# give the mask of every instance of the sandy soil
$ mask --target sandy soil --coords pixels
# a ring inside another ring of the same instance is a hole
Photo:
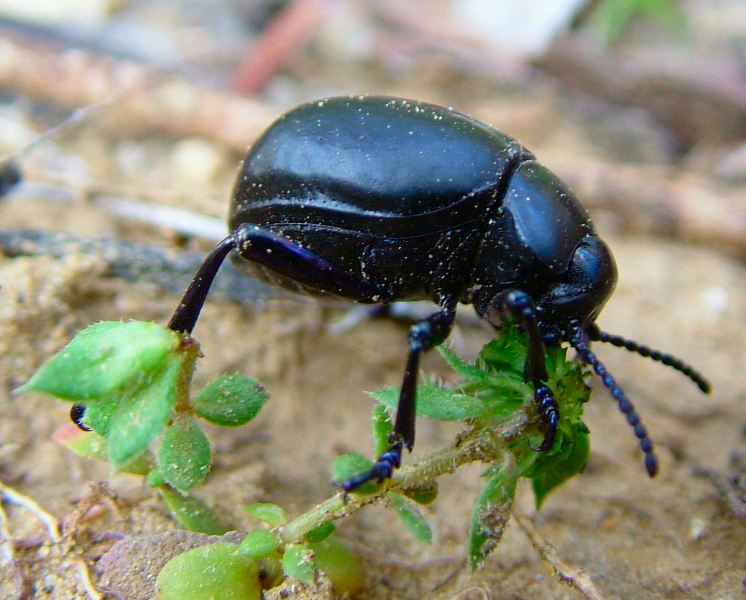
[[[727,477],[733,473],[733,455],[744,453],[743,316],[746,302],[744,266],[713,252],[660,240],[610,239],[620,267],[620,285],[600,320],[601,326],[683,356],[713,379],[714,395],[704,398],[687,380],[671,370],[610,347],[598,349],[639,409],[659,447],[662,471],[654,481],[646,477],[630,431],[603,389],[597,389],[586,413],[592,433],[592,456],[586,472],[559,490],[532,520],[568,563],[584,569],[609,598],[735,598],[743,591],[745,526],[702,468]],[[244,503],[273,500],[295,515],[330,494],[328,465],[335,454],[348,451],[368,452],[368,412],[373,403],[361,391],[399,382],[405,356],[403,326],[388,321],[368,321],[344,335],[330,335],[327,323],[340,312],[296,302],[272,303],[265,311],[250,310],[223,300],[209,301],[196,332],[206,355],[195,380],[198,386],[224,371],[242,371],[259,377],[273,397],[257,420],[239,431],[211,430],[218,461],[202,494],[240,531],[253,526],[239,508]],[[0,259],[0,376],[3,382],[0,401],[1,481],[27,495],[60,519],[71,514],[77,501],[89,494],[89,482],[106,481],[117,498],[112,509],[75,525],[75,543],[65,552],[44,542],[43,530],[24,508],[6,504],[8,522],[23,569],[35,586],[34,598],[82,597],[78,556],[92,563],[121,535],[167,531],[175,527],[159,504],[136,478],[109,473],[105,465],[75,457],[57,447],[48,437],[67,417],[67,405],[32,395],[16,396],[11,391],[79,328],[102,318],[166,319],[178,300],[154,287],[102,278],[100,257],[70,256],[58,261],[47,257]],[[470,506],[480,487],[477,466],[443,479],[439,499],[428,509],[437,531],[432,547],[419,546],[385,508],[368,509],[341,525],[341,533],[365,556],[368,598],[554,598],[578,596],[550,574],[523,534],[512,522],[501,545],[479,573],[470,574],[463,561]],[[96,230],[111,227],[99,214],[97,225],[86,207],[48,207],[28,203],[3,206],[3,222],[23,221],[36,210],[35,225],[90,222]],[[455,430],[420,420],[415,457],[447,443]],[[475,353],[488,336],[482,329],[463,323],[452,336],[455,347],[466,356]],[[447,375],[443,363],[433,354],[425,363],[426,372]],[[1,597],[13,597],[14,578],[6,576],[0,586]],[[519,505],[532,513],[530,489],[519,489]]]

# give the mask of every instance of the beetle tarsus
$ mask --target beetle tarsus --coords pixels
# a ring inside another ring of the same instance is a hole
[[[547,451],[552,448],[556,434],[559,420],[559,413],[557,404],[552,392],[548,386],[542,385],[535,390],[534,395],[534,399],[537,405],[537,410],[546,425],[546,429],[544,438],[540,446],[532,449],[539,452]]]
[[[381,483],[392,476],[394,470],[400,466],[404,440],[398,438],[387,451],[382,454],[369,470],[354,477],[338,484],[341,489],[346,493],[351,492],[368,482],[372,482]]]

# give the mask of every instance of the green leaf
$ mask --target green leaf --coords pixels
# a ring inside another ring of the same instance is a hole
[[[348,548],[346,544],[334,536],[308,544],[314,554],[314,561],[319,570],[324,572],[331,582],[335,595],[341,597],[352,598],[364,588],[364,574],[360,558]]]
[[[265,523],[271,527],[277,527],[285,524],[288,520],[287,512],[279,505],[271,503],[255,503],[244,507],[245,511],[254,518]]]
[[[372,415],[372,429],[374,441],[374,455],[379,456],[388,450],[390,446],[389,437],[393,431],[392,423],[388,412],[385,406],[379,404],[374,407]]]
[[[336,457],[332,464],[332,479],[336,484],[340,484],[370,469],[374,463],[367,458],[358,454],[343,454]],[[355,490],[355,494],[366,494],[375,493],[383,485],[373,482],[367,482]]]
[[[283,571],[287,577],[292,577],[310,585],[314,583],[315,566],[313,560],[313,553],[309,546],[305,544],[288,544],[283,555],[282,564]]]
[[[485,405],[479,399],[472,396],[460,393],[450,388],[434,383],[424,383],[417,386],[416,409],[416,415],[423,417],[443,421],[461,421],[482,416],[486,413]],[[369,393],[369,395],[379,402],[392,408],[396,408],[399,400],[399,388],[391,387]]]
[[[121,402],[119,397],[90,402],[86,406],[83,422],[100,435],[104,437],[108,437],[110,429],[111,420],[118,411]]]
[[[255,559],[261,559],[268,556],[277,550],[280,546],[280,540],[274,533],[263,530],[255,530],[247,534],[240,543],[239,549],[241,553]]]
[[[437,349],[448,365],[459,375],[466,380],[483,381],[486,377],[486,373],[473,364],[468,363],[459,357],[448,347],[441,345]]]
[[[254,378],[237,374],[220,376],[205,387],[199,395],[192,401],[195,412],[201,417],[213,423],[224,426],[238,426],[246,423],[255,417],[263,406],[268,396],[267,392]]]
[[[52,436],[53,440],[61,444],[79,456],[107,461],[109,460],[107,440],[95,432],[85,432],[72,423],[68,423],[57,429]],[[139,475],[145,475],[153,468],[153,464],[148,453],[144,452],[119,466],[119,471]]]
[[[213,535],[221,535],[227,532],[228,528],[223,524],[213,509],[194,496],[190,495],[184,495],[165,487],[159,490],[164,501],[174,517],[183,527],[191,531]]]
[[[259,581],[259,570],[256,562],[239,553],[237,544],[220,542],[194,548],[172,558],[161,570],[156,580],[157,596],[159,600],[214,600],[218,598],[222,600],[261,600],[261,591]]]
[[[518,476],[513,457],[506,452],[502,463],[494,465],[485,473],[489,478],[485,486],[478,496],[473,508],[469,537],[469,558],[472,569],[481,567],[486,557],[499,543],[508,520],[514,497]]]
[[[52,439],[56,442],[66,447],[78,456],[103,460],[108,460],[108,452],[105,439],[95,432],[87,432],[82,430],[76,425],[72,423],[68,423],[58,428],[52,435]]]
[[[565,436],[559,451],[550,456],[538,458],[526,476],[531,478],[537,510],[540,509],[547,496],[560,485],[582,471],[588,460],[590,448],[589,435],[582,431],[577,431],[573,442],[568,441],[569,436]]]
[[[684,32],[687,26],[685,14],[675,0],[601,0],[591,14],[589,21],[589,26],[598,33],[606,44],[612,44],[618,40],[634,18],[640,16],[666,27],[670,30],[677,33]]]
[[[398,493],[391,492],[389,495],[393,506],[406,528],[413,534],[416,539],[422,543],[429,544],[432,542],[432,529],[429,523],[416,504],[410,501]]]
[[[505,374],[513,374],[522,377],[526,356],[526,336],[518,327],[512,324],[507,324],[501,331],[499,336],[484,346],[479,355],[477,362],[477,367],[489,372]]]
[[[160,446],[158,461],[158,466],[166,481],[172,486],[181,492],[185,492],[203,483],[211,466],[211,451],[209,442],[201,428],[191,416],[180,416],[167,428]]]
[[[166,482],[161,471],[156,467],[147,473],[146,478],[146,484],[150,487],[158,488],[166,485]]]
[[[42,366],[20,390],[46,393],[62,399],[77,402],[94,401],[132,393],[149,382],[153,376],[163,369],[166,358],[180,346],[181,335],[161,325],[136,321],[124,322],[105,321],[89,326],[74,337],[72,341]]]
[[[323,540],[333,533],[336,529],[335,524],[331,522],[327,522],[322,524],[308,532],[305,536],[305,540],[312,543],[315,542],[319,542]]]
[[[109,455],[115,470],[146,449],[150,443],[163,428],[171,416],[175,398],[177,382],[182,366],[181,361],[176,357],[170,357],[164,370],[145,385],[135,398],[123,399],[117,412],[111,419],[108,438]]]
[[[438,484],[436,480],[432,480],[415,487],[406,489],[403,493],[417,503],[421,505],[427,505],[433,502],[436,498],[438,494]]]

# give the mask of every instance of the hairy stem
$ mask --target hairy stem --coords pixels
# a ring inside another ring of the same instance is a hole
[[[458,467],[465,464],[478,461],[490,463],[501,457],[507,450],[505,442],[524,434],[528,421],[524,412],[518,412],[510,418],[488,429],[473,429],[460,434],[453,445],[435,452],[418,463],[403,467],[376,492],[369,494],[346,494],[339,492],[275,531],[285,544],[301,542],[306,534],[322,524],[351,515],[366,506],[380,502],[391,490],[400,492],[417,487],[442,475],[452,473]]]

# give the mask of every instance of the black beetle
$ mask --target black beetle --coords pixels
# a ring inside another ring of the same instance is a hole
[[[341,484],[347,492],[370,480],[384,480],[400,465],[403,446],[412,449],[415,433],[415,393],[420,354],[445,341],[453,326],[458,302],[473,304],[478,314],[497,327],[506,318],[515,320],[527,333],[529,350],[524,371],[547,429],[539,451],[551,448],[560,416],[551,390],[546,386],[545,345],[567,342],[602,379],[638,437],[649,475],[658,471],[652,442],[631,402],[589,347],[591,341],[611,342],[682,371],[707,393],[711,386],[700,374],[678,359],[602,331],[594,323],[616,284],[616,267],[609,249],[596,233],[588,214],[564,183],[515,140],[471,118],[447,108],[405,99],[363,96],[331,98],[302,105],[279,118],[254,145],[245,158],[234,189],[229,221],[231,232],[206,259],[168,325],[174,330],[191,333],[219,265],[233,249],[235,261],[251,269],[254,275],[284,287],[314,294],[331,294],[364,303],[387,303],[400,300],[430,299],[441,309],[409,328],[409,350],[390,447],[368,472]]]

